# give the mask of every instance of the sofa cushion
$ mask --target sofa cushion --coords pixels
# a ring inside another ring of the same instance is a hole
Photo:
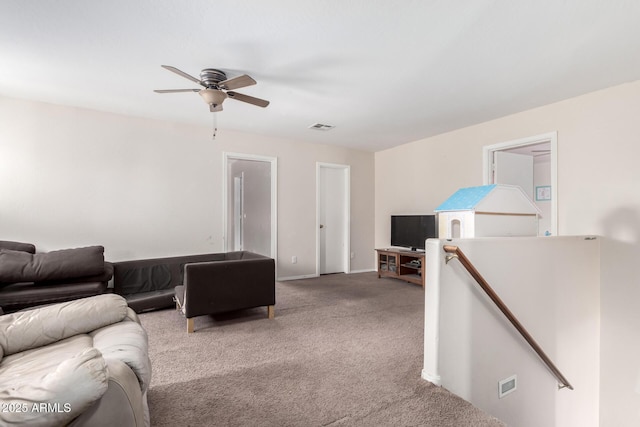
[[[81,282],[73,283],[62,283],[54,285],[48,282],[25,282],[5,284],[0,288],[0,305],[7,313],[31,307],[73,300],[102,294],[107,292],[107,282],[86,280]]]
[[[53,280],[97,275],[102,273],[104,269],[104,248],[100,245],[87,247],[60,250],[44,253],[32,254],[25,252],[0,249],[0,282],[8,283]]]
[[[125,297],[130,308],[134,310],[137,313],[141,313],[162,308],[169,307],[174,305],[174,289],[163,289],[161,290],[126,295]]]
[[[34,254],[36,249],[34,244],[10,241],[6,241],[0,240],[0,249],[4,249],[18,251],[26,252]]]
[[[49,344],[79,334],[88,332],[122,320],[128,315],[128,309],[126,301],[123,297],[113,294],[105,294],[95,296],[0,316],[0,330],[4,331],[0,336],[0,345],[3,349],[5,357],[15,353]]]
[[[105,261],[103,266],[103,270],[99,274],[95,275],[69,278],[57,279],[55,280],[37,281],[34,282],[35,285],[43,285],[54,286],[68,284],[78,284],[90,282],[108,282],[113,276],[113,264],[109,262]]]
[[[118,280],[118,294],[127,295],[136,293],[151,292],[167,288],[171,282],[171,272],[168,266],[163,264],[151,265],[141,266],[137,268],[124,269],[120,269]]]
[[[4,380],[16,386],[20,386],[29,381],[28,374],[32,374],[36,377],[40,377],[54,369],[65,360],[88,349],[93,347],[93,339],[87,334],[80,334],[45,346],[31,349],[9,355],[5,357],[0,365],[0,379]]]
[[[87,335],[81,335],[53,345],[22,353],[6,358],[0,366],[0,402],[12,411],[0,411],[0,425],[48,426],[57,425],[65,425],[86,410],[106,392],[108,384],[106,363],[98,350],[90,346],[91,340]]]
[[[123,261],[114,263],[114,291],[119,294],[123,295],[127,295],[150,292],[167,289],[173,290],[175,286],[183,283],[184,267],[187,263],[213,261],[225,261],[226,253],[217,253],[215,254],[207,254],[191,255],[127,261]]]

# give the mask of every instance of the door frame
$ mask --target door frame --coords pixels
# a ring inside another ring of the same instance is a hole
[[[554,237],[558,235],[558,194],[559,196],[557,181],[557,131],[547,133],[499,143],[483,147],[483,185],[492,184],[493,172],[494,152],[543,143],[550,143],[550,161],[551,187],[553,192],[553,196],[551,202],[551,233]]]
[[[229,152],[223,152],[222,160],[223,164],[222,171],[222,201],[223,243],[224,251],[228,253],[229,247],[229,239],[232,236],[227,236],[228,222],[228,178],[228,164],[229,160],[239,160],[258,161],[270,163],[271,185],[271,256],[276,262],[277,269],[277,177],[277,157],[273,157]]]
[[[233,195],[234,227],[233,236],[230,236],[229,240],[233,240],[233,247],[236,248],[240,247],[242,249],[244,246],[244,184],[244,171],[238,176],[232,176],[233,182]],[[239,215],[236,215],[236,208],[239,207]],[[239,190],[236,185],[239,179],[240,185]],[[237,232],[239,228],[239,235],[238,237]],[[237,241],[239,236],[239,242]]]
[[[350,273],[350,256],[351,252],[350,247],[350,183],[350,165],[320,162],[316,162],[316,252],[316,276],[320,276],[320,261],[321,257],[320,250],[320,203],[321,181],[320,176],[322,168],[331,169],[340,169],[344,171],[344,201],[345,208],[343,212],[343,217],[345,250],[343,256],[343,266],[345,275]]]

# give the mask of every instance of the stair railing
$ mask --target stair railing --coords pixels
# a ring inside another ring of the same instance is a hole
[[[559,382],[558,389],[567,388],[573,391],[573,387],[546,354],[520,322],[504,303],[501,299],[461,250],[457,246],[447,245],[443,246],[444,251],[451,255],[446,256],[446,263],[455,258],[459,261],[511,323],[543,361],[558,381]]]

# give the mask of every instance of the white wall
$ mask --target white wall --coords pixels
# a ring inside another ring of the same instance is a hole
[[[425,293],[425,378],[438,378],[441,385],[512,426],[525,427],[585,427],[598,425],[599,413],[600,283],[599,240],[586,240],[581,237],[550,237],[546,238],[509,238],[446,240],[430,240],[427,250],[427,273]],[[470,260],[574,388],[558,390],[558,383],[540,359],[458,261],[454,260],[445,265],[445,254],[442,248],[445,244],[458,246]],[[498,382],[517,374],[517,390],[502,399],[498,398]]]
[[[632,334],[630,327],[614,328],[612,324],[638,325],[639,279],[633,261],[619,264],[616,260],[629,258],[627,248],[637,255],[640,239],[640,167],[640,121],[636,118],[640,107],[640,80],[465,128],[376,153],[375,158],[376,177],[375,200],[375,246],[382,247],[389,245],[389,216],[398,211],[420,211],[429,213],[458,188],[482,184],[482,146],[558,131],[558,188],[553,190],[558,197],[558,230],[560,235],[598,234],[607,237],[610,242],[602,259],[603,277],[601,284],[602,300],[601,315],[603,326],[602,341],[612,344],[602,349],[601,425],[626,425],[604,422],[611,419],[624,420],[631,425],[637,425],[640,411],[623,402],[638,402],[638,392],[629,387],[629,376],[640,369],[637,362],[630,362],[629,343],[633,343],[631,355],[636,355],[637,329]],[[408,182],[414,185],[411,191],[396,191],[406,187]],[[625,372],[625,376],[611,376],[606,374]]]
[[[640,425],[640,270],[635,266],[640,257],[640,246],[638,241],[631,243],[618,241],[611,239],[602,239],[601,246],[601,353],[600,425],[604,427],[609,426],[631,427]],[[636,227],[634,235],[640,235],[640,227]]]
[[[636,191],[640,181],[640,169],[637,164],[640,153],[640,121],[636,119],[640,108],[640,82],[633,82],[451,132],[375,153],[376,181],[376,247],[389,245],[388,216],[399,210],[430,212],[460,187],[482,185],[482,146],[558,131],[558,184],[559,234],[608,234],[606,223],[609,219],[640,223],[640,192]],[[612,237],[629,241],[624,228],[618,228]],[[397,191],[408,186],[411,190]]]
[[[222,191],[223,151],[278,157],[278,272],[280,277],[315,274],[315,165],[317,161],[352,165],[352,206],[351,247],[356,256],[352,261],[352,270],[373,269],[374,162],[372,153],[324,145],[277,139],[219,129],[216,141],[211,140],[211,128],[179,124],[0,97],[0,239],[32,242],[42,251],[93,244],[104,245],[106,258],[113,261],[148,257],[219,251],[223,250]],[[292,254],[298,257],[298,264],[290,264]]]

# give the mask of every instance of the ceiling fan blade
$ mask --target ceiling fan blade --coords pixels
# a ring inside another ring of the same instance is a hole
[[[249,76],[245,74],[222,81],[218,83],[219,87],[226,90],[231,90],[253,85],[257,84],[255,80]]]
[[[229,91],[227,93],[228,97],[234,99],[264,108],[268,106],[270,102],[266,100],[242,94],[235,92]]]
[[[162,67],[177,74],[194,82],[204,86],[200,80],[176,68],[172,66],[165,65],[161,65],[161,67]]]
[[[154,92],[159,93],[170,93],[189,92],[198,92],[202,89],[167,89],[163,90],[154,90]]]
[[[210,104],[210,112],[218,112],[223,110],[223,108],[222,104],[217,104],[219,105],[214,106],[214,104]]]

